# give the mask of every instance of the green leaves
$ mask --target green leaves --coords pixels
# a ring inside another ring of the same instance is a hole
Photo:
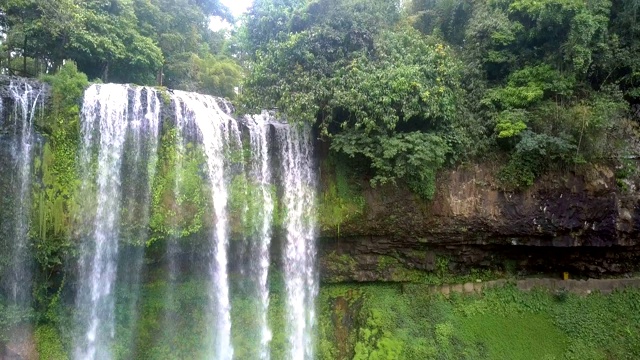
[[[556,95],[567,96],[571,95],[575,82],[573,78],[564,76],[547,64],[536,66],[526,67],[521,70],[515,71],[509,76],[507,86],[493,89],[488,92],[485,102],[492,102],[504,109],[517,108],[525,108],[536,104],[543,99]]]
[[[217,0],[139,0],[113,1],[91,0],[87,1],[65,0],[10,0],[0,11],[3,23],[0,32],[8,36],[2,42],[2,54],[8,54],[12,73],[17,72],[18,62],[22,66],[20,73],[26,76],[34,76],[40,73],[50,73],[59,69],[65,60],[70,59],[77,63],[79,69],[93,79],[99,78],[104,81],[157,85],[159,81],[170,87],[211,93],[215,95],[232,97],[243,74],[236,60],[226,55],[227,49],[225,34],[208,30],[209,15],[231,19],[228,10]],[[20,57],[24,62],[11,59]]]
[[[331,149],[338,153],[366,161],[372,172],[372,185],[402,180],[427,199],[433,195],[435,174],[444,163],[451,147],[438,132],[450,127],[457,117],[461,91],[459,87],[461,67],[448,47],[432,39],[426,39],[410,26],[394,23],[399,14],[392,2],[381,0],[375,1],[345,0],[335,3],[319,1],[296,7],[292,3],[282,4],[280,15],[291,14],[288,19],[277,23],[277,31],[265,37],[248,38],[251,48],[258,50],[244,89],[243,100],[248,108],[275,107],[291,121],[318,123],[323,135],[331,139]],[[266,3],[260,2],[254,8],[254,13],[267,10]],[[258,24],[248,24],[248,35],[254,34]]]
[[[495,130],[498,134],[498,138],[510,138],[514,137],[518,135],[523,131],[527,129],[526,120],[526,113],[522,111],[515,110],[511,111],[507,110],[499,114],[497,118],[497,122]]]
[[[441,168],[445,162],[446,156],[450,149],[444,140],[437,135],[419,132],[403,133],[391,135],[381,135],[374,137],[368,136],[360,132],[344,132],[334,135],[331,144],[331,149],[351,157],[357,157],[366,159],[374,172],[371,182],[374,186],[379,184],[394,183],[400,179],[404,179],[415,192],[424,198],[429,199],[433,197],[435,190],[435,177],[437,170]]]

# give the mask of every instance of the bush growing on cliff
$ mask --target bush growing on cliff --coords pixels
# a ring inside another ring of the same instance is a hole
[[[160,238],[171,238],[180,239],[201,231],[207,226],[206,213],[210,206],[210,190],[207,185],[206,176],[200,166],[205,160],[203,150],[191,143],[180,146],[177,128],[167,128],[162,136],[160,142],[158,167],[151,192],[151,209],[149,226],[151,231],[151,237],[146,241],[149,244]]]
[[[51,111],[55,114],[52,114],[60,119],[57,120],[64,120],[71,121],[76,119],[79,113],[79,107],[85,89],[88,85],[88,79],[86,75],[78,70],[76,63],[72,61],[67,61],[55,75],[47,75],[43,76],[43,80],[51,85],[51,98],[52,96]],[[49,124],[53,126],[57,124]]]
[[[61,266],[64,258],[70,255],[73,250],[71,233],[76,205],[76,194],[79,184],[76,161],[79,141],[79,123],[80,105],[84,90],[89,85],[86,75],[78,71],[75,63],[67,61],[57,74],[44,76],[44,80],[51,85],[50,111],[46,112],[41,125],[47,135],[47,141],[44,145],[41,159],[36,159],[35,169],[41,175],[42,183],[34,182],[31,237],[35,239],[36,258],[44,270],[50,271]]]
[[[290,120],[317,123],[323,135],[331,140],[331,148],[334,152],[369,164],[372,185],[405,180],[421,197],[432,198],[435,187],[435,174],[464,139],[464,132],[456,125],[461,93],[459,86],[460,66],[451,50],[433,38],[425,38],[409,26],[398,22],[401,13],[391,1],[339,1],[335,3],[323,0],[307,3],[282,5],[279,9],[286,15],[284,24],[266,38],[255,30],[262,22],[247,23],[247,49],[258,49],[252,64],[252,71],[247,80],[243,100],[248,107],[275,107]],[[259,1],[251,11],[256,17],[272,5]]]

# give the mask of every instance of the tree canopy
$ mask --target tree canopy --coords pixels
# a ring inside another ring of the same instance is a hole
[[[73,60],[90,79],[100,78],[105,81],[158,85],[210,93],[230,97],[234,95],[234,87],[240,84],[242,69],[227,52],[225,33],[213,32],[208,28],[210,16],[218,16],[231,20],[230,12],[217,0],[35,0],[8,0],[0,6],[2,29],[7,38],[2,42],[0,62],[8,73],[31,76],[58,70],[65,60]]]
[[[264,0],[254,3],[240,36],[244,56],[248,57],[249,74],[244,85],[243,103],[249,108],[275,108],[292,121],[310,122],[319,126],[334,151],[368,164],[370,178],[374,184],[401,179],[426,198],[432,196],[436,171],[447,163],[492,154],[494,159],[508,159],[498,176],[505,188],[523,188],[550,168],[594,162],[619,161],[631,151],[628,141],[637,124],[630,120],[630,107],[640,102],[637,64],[639,56],[638,17],[640,1],[583,0],[417,0],[402,2],[387,0],[310,0]]]
[[[362,165],[372,184],[403,181],[427,199],[434,194],[436,171],[447,165],[481,158],[502,163],[498,176],[502,187],[519,190],[550,169],[599,162],[621,162],[636,151],[629,145],[638,123],[630,110],[640,106],[640,0],[404,0],[256,0],[233,33],[210,31],[209,24],[211,15],[233,21],[228,10],[217,0],[7,0],[0,4],[0,70],[14,74],[35,75],[57,71],[65,60],[72,60],[89,79],[157,85],[230,97],[241,88],[240,107],[250,112],[273,108],[290,121],[312,123],[336,155]]]

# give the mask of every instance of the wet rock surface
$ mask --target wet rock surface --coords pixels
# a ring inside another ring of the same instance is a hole
[[[577,175],[570,171],[546,176],[524,192],[505,192],[493,187],[495,169],[476,165],[458,168],[440,175],[435,199],[430,202],[422,201],[401,187],[365,188],[366,210],[363,216],[341,225],[340,231],[326,230],[321,233],[319,244],[319,257],[323,281],[406,281],[414,272],[433,272],[445,266],[447,271],[464,272],[472,268],[505,270],[524,273],[558,273],[568,271],[582,276],[601,277],[607,275],[622,275],[638,271],[640,262],[640,196],[636,182],[627,179],[624,190],[618,185],[612,168],[594,167]]]

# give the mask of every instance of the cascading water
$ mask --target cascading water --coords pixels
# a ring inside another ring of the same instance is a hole
[[[126,247],[126,251],[119,251],[118,258],[118,267],[116,291],[120,294],[120,302],[116,310],[116,316],[123,319],[124,327],[127,331],[126,339],[121,339],[122,344],[126,341],[133,347],[135,335],[134,333],[138,318],[138,309],[142,268],[145,245],[148,237],[148,229],[150,214],[151,190],[156,171],[160,124],[160,102],[156,90],[149,88],[135,87],[132,91],[132,110],[129,121],[122,162],[121,190],[122,202],[120,209],[122,216],[122,228],[120,239],[131,246]]]
[[[7,194],[2,193],[2,197],[11,199],[12,203],[9,208],[13,214],[3,214],[1,228],[7,227],[7,233],[3,238],[10,241],[5,248],[9,255],[10,262],[2,275],[4,287],[9,305],[25,308],[29,307],[31,303],[31,260],[28,240],[32,163],[36,138],[33,131],[35,115],[39,106],[43,106],[43,89],[41,85],[34,85],[23,79],[11,79],[8,88],[8,94],[11,104],[7,104],[11,108],[4,109],[0,104],[0,117],[5,110],[9,113],[6,119],[13,124],[5,124],[13,131],[9,136],[11,158],[10,163],[11,170],[7,173],[11,174],[10,189]]]
[[[233,358],[233,350],[231,342],[231,328],[228,265],[228,219],[227,208],[228,194],[227,189],[228,177],[225,173],[225,152],[230,140],[239,137],[239,132],[236,120],[221,110],[215,98],[198,94],[176,91],[172,94],[185,108],[185,121],[195,123],[199,130],[207,160],[207,168],[211,188],[214,213],[216,221],[212,247],[213,251],[210,267],[212,282],[211,294],[212,302],[212,314],[214,318],[213,350],[212,359],[229,360]]]
[[[316,179],[313,162],[313,150],[310,129],[284,125],[275,125],[277,142],[280,149],[284,193],[286,241],[284,246],[283,271],[285,280],[289,351],[288,358],[293,360],[313,358],[313,342],[312,338],[315,318],[315,299],[318,292],[318,281],[315,266],[316,251],[315,246],[315,218],[314,214]]]
[[[167,286],[165,308],[165,312],[163,318],[163,332],[164,337],[169,339],[171,343],[174,343],[178,337],[177,331],[173,317],[175,312],[173,309],[177,308],[177,302],[174,295],[178,279],[179,267],[178,268],[179,261],[178,257],[181,249],[178,239],[182,230],[176,222],[172,224],[174,232],[167,241],[166,246],[167,268]],[[181,200],[184,195],[181,192],[181,183],[183,180],[181,176],[181,170],[184,164],[183,160],[186,146],[185,141],[186,125],[185,121],[184,108],[179,98],[173,96],[172,101],[175,113],[175,122],[176,136],[174,140],[176,149],[175,163],[173,165],[173,170],[175,173],[173,188],[175,207],[174,213],[180,212]]]
[[[37,155],[41,138],[34,131],[34,122],[44,106],[44,98],[47,92],[43,85],[23,79],[2,77],[0,81],[7,84],[0,87],[0,168],[3,176],[0,176],[0,308],[13,314],[13,322],[6,323],[0,330],[0,337],[4,336],[6,349],[20,354],[33,337],[30,336],[32,323],[28,315],[32,312],[33,266],[34,262],[30,245],[29,232],[32,184],[37,181],[32,175],[34,168],[32,164]]]
[[[121,202],[123,178],[121,174],[125,147],[128,135],[134,148],[125,161],[131,169],[148,168],[147,162],[142,160],[140,143],[147,143],[140,138],[143,133],[145,140],[151,137],[149,152],[154,153],[157,147],[159,116],[157,96],[153,90],[145,88],[146,100],[141,100],[143,88],[132,88],[126,85],[107,84],[93,85],[86,90],[82,111],[80,168],[82,177],[83,219],[84,224],[79,274],[80,278],[77,299],[80,330],[84,333],[76,339],[75,359],[112,359],[115,334],[115,304],[114,293],[118,261],[118,249],[121,233],[121,210],[127,206]],[[142,204],[138,205],[142,210],[147,206],[149,186],[143,184],[141,191]],[[125,174],[132,184],[141,180],[134,174]],[[153,170],[148,170],[147,185],[153,176]],[[144,222],[138,225],[144,229],[149,225]],[[141,214],[136,213],[137,220]]]
[[[180,224],[188,226],[194,205],[185,197],[201,188],[200,179],[209,187],[200,194],[210,194],[210,205],[197,205],[196,210],[211,209],[203,228],[210,231],[208,266],[210,303],[190,308],[200,314],[203,309],[211,327],[203,354],[207,359],[226,360],[242,357],[270,359],[274,346],[284,346],[279,337],[272,340],[269,282],[272,261],[281,264],[285,284],[286,358],[309,359],[313,358],[314,299],[317,293],[313,212],[316,181],[310,131],[282,123],[267,112],[237,120],[232,117],[229,103],[214,97],[178,91],[170,92],[175,123],[162,112],[162,96],[152,88],[112,84],[91,85],[86,91],[82,108],[78,170],[82,181],[78,190],[73,233],[81,241],[75,303],[76,329],[72,353],[75,359],[96,359],[131,358],[144,354],[137,331],[144,300],[142,296],[143,272],[152,271],[143,264],[145,244],[150,238],[152,191],[159,175],[172,170],[175,177],[165,185],[162,200],[172,214],[166,219],[177,222],[166,240],[168,273],[166,301],[170,309],[160,321],[168,332],[185,326],[172,324],[181,319],[179,302],[186,298],[176,295],[181,265],[197,271],[199,265],[184,264]],[[28,306],[30,300],[28,239],[32,164],[36,138],[33,128],[34,114],[43,97],[42,88],[32,83],[16,81],[2,91],[0,105],[3,123],[0,132],[0,150],[8,154],[0,163],[12,166],[12,179],[0,182],[4,205],[10,205],[12,217],[0,219],[0,234],[14,242],[8,244],[13,262],[8,265],[0,263],[2,278],[0,297],[22,306]],[[232,323],[230,273],[241,268],[238,284],[251,284],[233,295],[253,317],[249,329]],[[271,258],[276,210],[283,215],[283,261]],[[166,141],[175,141],[175,153],[158,163],[160,134],[175,131]],[[253,342],[236,354],[232,344],[244,335]],[[238,255],[230,245],[231,237],[245,246]],[[243,260],[243,264],[228,264],[232,256]],[[174,334],[173,344],[180,344],[180,334]],[[188,177],[187,183],[181,185],[181,176]],[[180,210],[182,201],[188,202],[186,209]],[[161,112],[169,122],[161,123]],[[238,195],[245,203],[238,205]]]
[[[252,272],[257,279],[256,285],[259,303],[259,318],[258,322],[260,337],[259,355],[261,359],[265,360],[270,358],[269,346],[272,336],[267,317],[269,306],[269,291],[268,284],[272,230],[274,200],[272,194],[272,177],[270,165],[269,146],[269,140],[268,136],[270,117],[266,111],[259,115],[249,116],[245,118],[249,132],[251,152],[253,156],[250,174],[253,180],[258,183],[262,206],[259,217],[261,221],[257,238],[252,253],[254,257],[251,262]]]

